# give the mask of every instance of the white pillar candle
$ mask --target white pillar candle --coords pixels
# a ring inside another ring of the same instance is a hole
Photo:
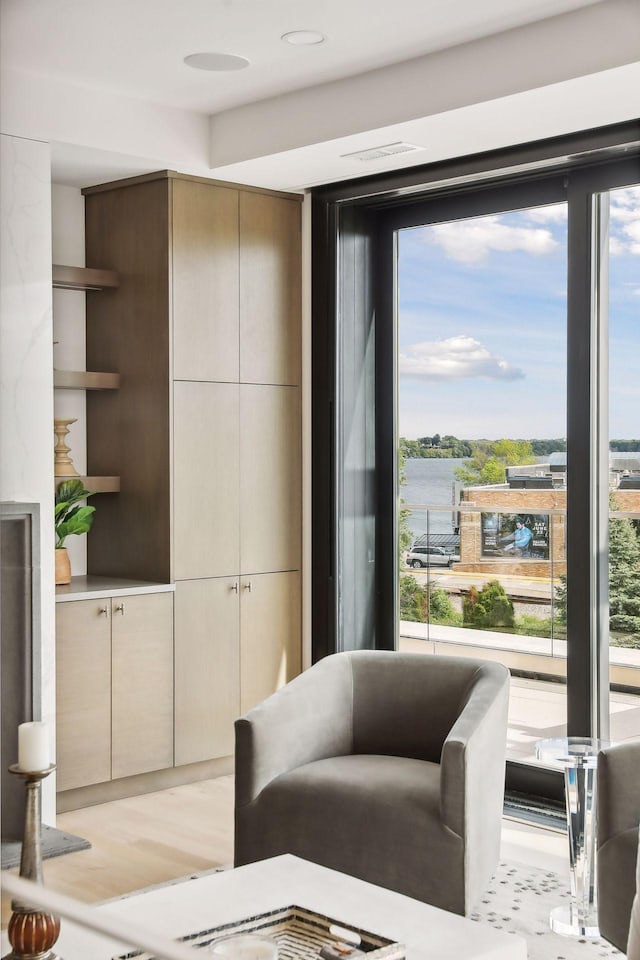
[[[277,960],[278,953],[277,944],[273,939],[251,934],[238,934],[214,942],[209,948],[210,953],[222,960]]]
[[[47,769],[50,765],[50,754],[49,731],[47,723],[43,722],[29,722],[18,725],[18,766],[22,771],[33,772]]]

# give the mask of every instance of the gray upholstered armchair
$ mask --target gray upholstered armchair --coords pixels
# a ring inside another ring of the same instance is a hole
[[[638,834],[640,823],[640,739],[621,743],[600,751],[597,772],[598,840],[597,887],[599,928],[602,935],[622,952],[626,952],[632,904],[636,890],[636,867],[638,856]]]
[[[498,862],[503,799],[509,677],[507,669],[500,664],[459,658],[385,652],[361,651],[330,656],[315,665],[236,722],[236,761],[235,864],[239,865],[287,852],[457,913],[468,912],[487,884]]]

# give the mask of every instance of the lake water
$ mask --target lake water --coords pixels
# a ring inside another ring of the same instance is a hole
[[[400,495],[405,503],[418,504],[441,505],[454,504],[457,500],[454,484],[455,480],[454,473],[455,469],[466,462],[466,458],[436,459],[417,458],[405,460],[406,483],[401,487]],[[453,533],[453,516],[450,512],[433,511],[429,512],[429,533]],[[427,524],[426,511],[411,511],[408,520],[409,526],[416,537],[425,533]]]

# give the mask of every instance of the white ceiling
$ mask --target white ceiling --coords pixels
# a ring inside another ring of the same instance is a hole
[[[53,180],[79,187],[167,167],[198,175],[280,189],[293,189],[395,169],[640,117],[640,0],[57,0],[0,0],[0,62],[6,82],[0,83],[2,132],[51,141]],[[183,64],[185,55],[205,51],[242,55],[252,61],[249,69],[228,73],[200,72]],[[419,145],[421,151],[364,164],[342,155],[400,139]],[[282,33],[303,28],[322,32],[328,41],[313,47],[293,47],[280,40]]]
[[[209,114],[279,94],[371,70],[596,3],[602,0],[323,0],[2,0],[0,54],[4,65],[50,77],[62,78],[84,87]],[[234,73],[211,73],[194,70],[183,63],[184,56],[205,50],[247,56],[252,66]],[[302,29],[318,30],[328,38],[325,43],[311,47],[294,47],[280,40],[282,33]]]

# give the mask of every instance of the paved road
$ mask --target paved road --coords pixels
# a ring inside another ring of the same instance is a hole
[[[429,570],[424,569],[418,570],[404,568],[403,572],[412,574],[421,583],[426,584],[428,579],[448,590],[465,590],[474,585],[479,588],[490,579],[496,579],[495,574],[484,575],[477,573],[470,573],[456,572],[455,567],[451,569],[444,567],[434,567]],[[553,594],[552,584],[549,580],[538,578],[509,575],[498,578],[509,596],[530,598],[534,600],[550,600]]]

